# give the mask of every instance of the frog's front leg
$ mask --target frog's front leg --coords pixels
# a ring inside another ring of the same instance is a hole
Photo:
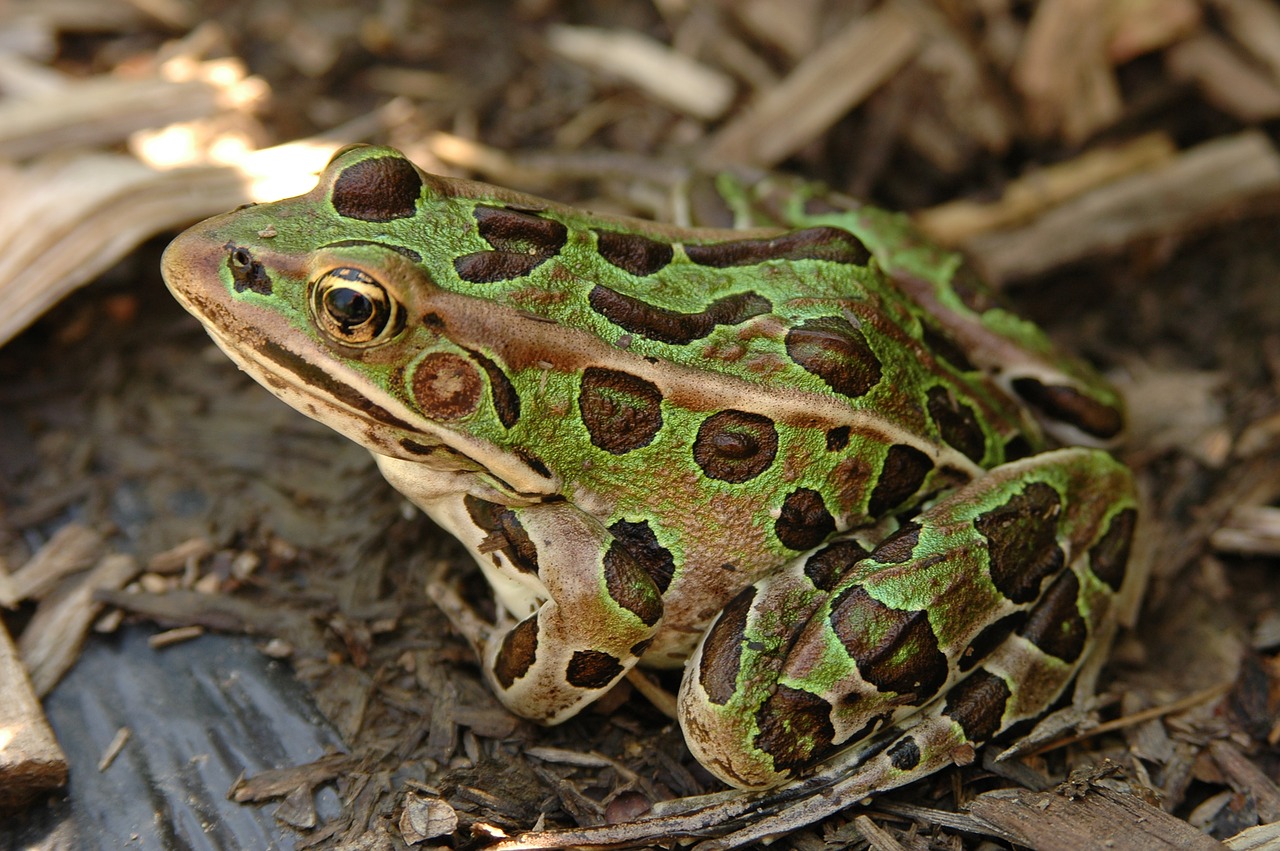
[[[891,788],[946,766],[967,746],[978,746],[1018,722],[1044,713],[1066,688],[1092,649],[1091,638],[1102,631],[1123,581],[1136,514],[1136,500],[1129,470],[1101,451],[1069,447],[1000,466],[921,513],[863,557],[850,541],[826,546],[746,590],[725,609],[690,662],[680,694],[681,722],[694,755],[727,783],[748,788],[770,788],[867,739],[872,750],[858,758],[870,789]]]
[[[375,455],[384,477],[441,525],[460,539],[472,552],[503,607],[521,620],[509,628],[491,630],[481,646],[486,677],[503,703],[516,714],[552,725],[567,720],[614,685],[637,661],[660,626],[663,610],[662,595],[650,574],[598,520],[563,499],[514,507],[472,495],[470,475],[432,471],[419,464]]]

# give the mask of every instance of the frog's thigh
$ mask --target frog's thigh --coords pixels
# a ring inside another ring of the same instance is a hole
[[[839,565],[814,562],[825,550],[808,555],[744,593],[713,625],[690,664],[681,692],[681,719],[691,748],[701,761],[729,783],[751,787],[775,786],[815,763],[878,732],[923,721],[918,742],[907,735],[890,745],[898,761],[875,760],[911,773],[895,785],[943,766],[956,746],[982,743],[1017,722],[1041,714],[1065,688],[1087,655],[1090,637],[1101,629],[1123,580],[1137,508],[1130,472],[1103,452],[1069,447],[998,467],[920,514],[862,558]],[[789,641],[778,641],[779,624],[792,624]]]

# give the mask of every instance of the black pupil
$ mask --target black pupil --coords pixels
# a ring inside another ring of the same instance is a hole
[[[369,298],[359,291],[343,287],[330,290],[325,299],[326,307],[332,317],[346,327],[356,326],[367,322],[372,316],[374,312],[374,304]]]

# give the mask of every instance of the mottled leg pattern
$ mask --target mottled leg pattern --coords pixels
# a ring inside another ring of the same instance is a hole
[[[486,629],[483,634],[464,629],[482,652],[485,672],[496,694],[511,711],[548,725],[565,721],[608,690],[635,664],[659,629],[663,612],[662,596],[654,580],[610,531],[596,519],[563,500],[520,506],[505,505],[496,491],[492,501],[469,494],[484,491],[467,473],[432,471],[423,465],[375,455],[383,476],[471,551],[503,608],[520,620],[514,626]]]
[[[1105,622],[1123,580],[1137,509],[1129,471],[1103,452],[1071,447],[1003,465],[926,510],[864,556],[853,542],[830,543],[743,592],[712,626],[688,669],[680,697],[682,723],[694,754],[727,782],[752,789],[774,786],[864,739],[881,744],[862,769],[877,772],[877,784],[897,785],[945,766],[960,747],[982,744],[1019,721],[1039,715],[1058,698],[1084,661],[1089,639]]]

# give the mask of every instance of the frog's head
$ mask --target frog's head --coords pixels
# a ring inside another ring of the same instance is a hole
[[[545,468],[535,470],[491,439],[503,433],[503,395],[485,357],[466,347],[466,317],[476,310],[434,284],[430,258],[422,257],[421,247],[447,244],[453,212],[445,193],[434,189],[434,180],[393,149],[361,146],[338,152],[311,193],[273,203],[249,206],[202,222],[180,235],[164,252],[163,277],[176,298],[203,323],[214,340],[238,365],[278,397],[376,453],[450,470],[487,470],[518,491],[537,492],[553,486]]]

